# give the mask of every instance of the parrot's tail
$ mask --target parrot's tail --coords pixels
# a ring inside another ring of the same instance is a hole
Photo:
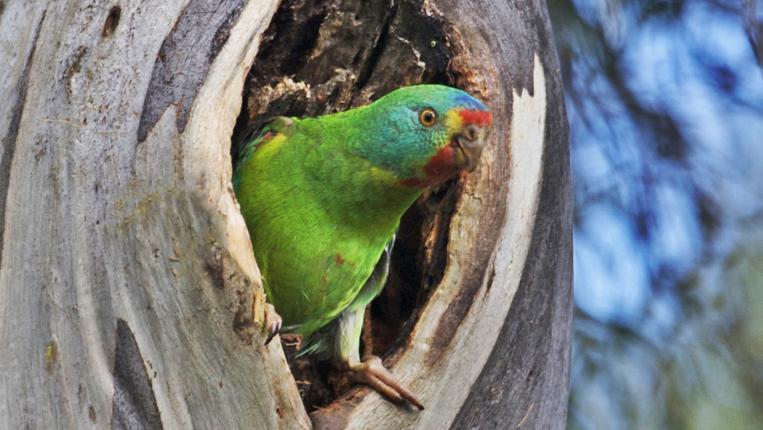
[[[302,340],[302,345],[294,358],[298,358],[308,356],[316,356],[319,358],[327,358],[329,350],[326,337],[326,333],[323,333],[323,329]]]

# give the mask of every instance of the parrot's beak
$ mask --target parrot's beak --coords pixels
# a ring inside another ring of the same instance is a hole
[[[485,127],[479,127],[473,124],[469,124],[453,137],[452,144],[457,151],[455,151],[455,162],[464,169],[471,172],[477,167],[481,154],[482,150],[485,146],[487,131]]]

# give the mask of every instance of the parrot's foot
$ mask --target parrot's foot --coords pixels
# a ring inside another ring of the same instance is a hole
[[[406,401],[422,411],[424,407],[418,399],[407,389],[384,367],[380,358],[372,355],[365,358],[364,362],[348,362],[347,364],[354,377],[360,382],[365,383],[390,400],[398,403]]]
[[[264,344],[268,345],[275,336],[277,335],[281,328],[282,324],[282,319],[275,310],[274,306],[270,303],[266,303],[265,306],[264,327],[267,329],[268,335]]]

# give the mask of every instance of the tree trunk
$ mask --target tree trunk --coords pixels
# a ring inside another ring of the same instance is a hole
[[[0,2],[0,65],[0,132],[0,428],[310,428],[562,428],[565,424],[571,314],[571,212],[568,145],[559,71],[543,2],[434,1],[286,1],[244,0],[139,2],[23,2]],[[263,312],[264,294],[247,232],[231,189],[230,141],[239,141],[245,127],[273,114],[311,115],[365,104],[399,85],[435,81],[461,87],[484,99],[494,113],[494,132],[479,168],[425,195],[403,219],[388,288],[369,313],[364,347],[385,357],[385,364],[418,394],[428,409],[418,413],[390,404],[366,388],[356,388],[318,410],[305,408],[278,341],[265,348],[258,328]]]

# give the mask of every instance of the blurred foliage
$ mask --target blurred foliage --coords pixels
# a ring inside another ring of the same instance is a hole
[[[551,0],[549,6],[563,74],[570,127],[575,198],[575,289],[576,311],[568,425],[574,429],[763,429],[763,75],[761,67],[763,8],[754,0],[737,1]]]

